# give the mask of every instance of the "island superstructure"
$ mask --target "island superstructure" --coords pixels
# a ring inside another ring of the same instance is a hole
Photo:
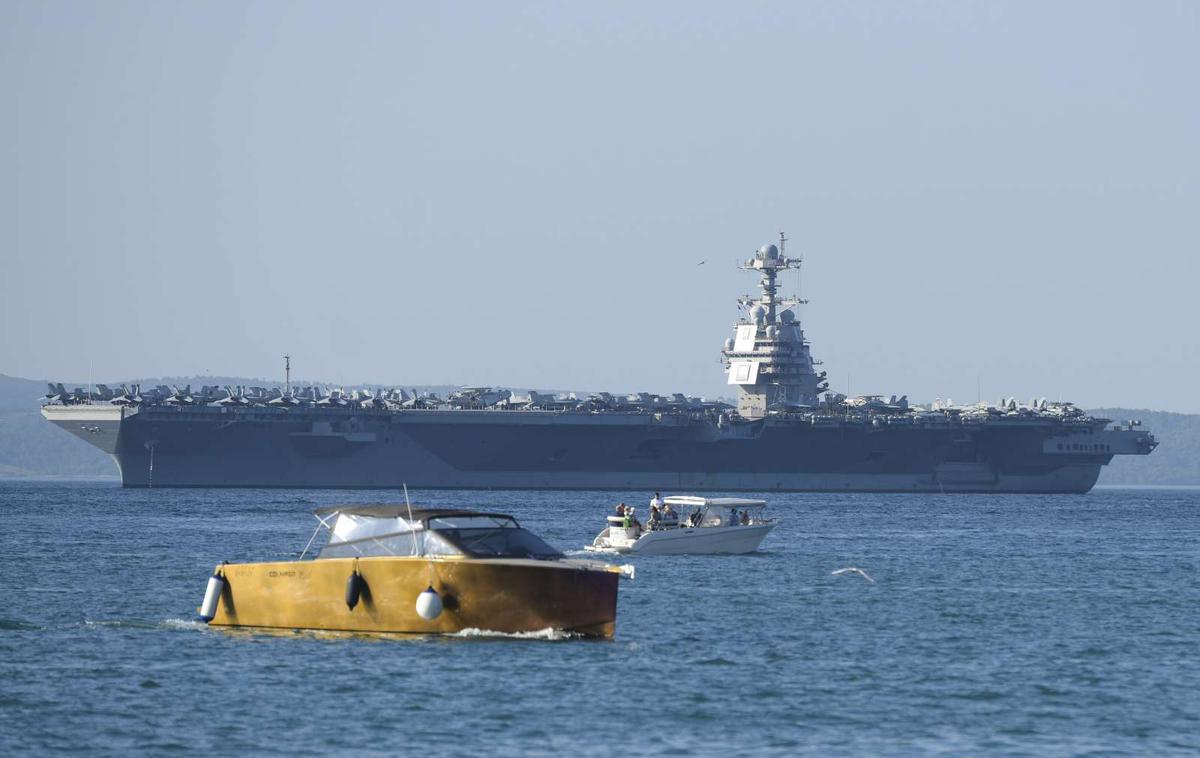
[[[787,257],[781,243],[763,246],[742,267],[758,274],[760,294],[740,300],[745,312],[722,349],[729,384],[737,389],[737,407],[683,395],[621,394],[556,395],[479,387],[464,388],[444,398],[401,389],[341,390],[291,386],[290,372],[282,387],[185,387],[67,389],[52,384],[41,411],[53,423],[114,456],[126,487],[465,488],[619,489],[694,491],[839,491],[1080,493],[1089,491],[1114,455],[1146,455],[1158,442],[1134,420],[1121,425],[1087,415],[1069,403],[1005,398],[995,405],[909,404],[907,397],[847,396],[830,392],[794,309],[801,301],[780,296],[779,272],[800,267],[800,259]]]

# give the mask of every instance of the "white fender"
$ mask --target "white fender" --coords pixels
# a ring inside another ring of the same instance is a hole
[[[416,612],[424,619],[428,621],[435,619],[440,615],[443,609],[443,603],[439,594],[430,586],[419,594],[416,603]]]
[[[226,581],[221,575],[214,573],[209,579],[200,612],[201,619],[206,623],[210,622],[215,616],[219,601],[226,585]]]

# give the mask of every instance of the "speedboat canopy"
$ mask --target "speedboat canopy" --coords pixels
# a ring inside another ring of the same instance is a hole
[[[760,499],[752,499],[725,497],[711,498],[696,496],[668,496],[662,501],[668,504],[695,507],[713,506],[724,507],[766,507],[767,501]]]
[[[419,555],[522,558],[560,558],[561,553],[521,526],[511,515],[490,512],[456,509],[410,508],[405,505],[346,505],[319,509],[314,513],[320,522],[317,532],[323,527],[330,531],[329,541],[319,552],[318,558],[333,558]]]

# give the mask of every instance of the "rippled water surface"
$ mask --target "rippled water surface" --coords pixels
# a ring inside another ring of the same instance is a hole
[[[378,492],[122,490],[111,484],[7,483],[0,485],[0,754],[86,751],[93,754],[210,752],[292,755],[335,752],[361,754],[651,754],[1191,754],[1200,748],[1200,490],[1098,490],[1087,496],[777,495],[768,497],[780,524],[756,555],[639,558],[637,580],[621,584],[617,639],[603,643],[540,635],[520,639],[475,635],[456,638],[373,638],[293,633],[270,635],[216,631],[194,621],[206,578],[216,562],[296,557],[316,524],[308,512],[321,504],[396,500]],[[415,495],[421,503],[481,506],[509,512],[561,549],[577,549],[593,537],[616,498],[645,506],[649,493],[434,492]],[[877,581],[832,571],[861,566]]]

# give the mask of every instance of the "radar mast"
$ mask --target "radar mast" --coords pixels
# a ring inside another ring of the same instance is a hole
[[[779,297],[778,275],[781,271],[801,268],[802,258],[788,258],[782,250],[788,238],[780,231],[779,246],[769,244],[762,247],[740,268],[760,273],[761,296],[739,301],[749,309],[748,316],[735,324],[735,338],[726,341],[723,354],[728,374],[728,383],[739,387],[738,413],[746,418],[761,418],[772,412],[798,411],[816,406],[820,393],[827,388],[823,373],[817,374],[799,321],[791,308],[806,301]]]

